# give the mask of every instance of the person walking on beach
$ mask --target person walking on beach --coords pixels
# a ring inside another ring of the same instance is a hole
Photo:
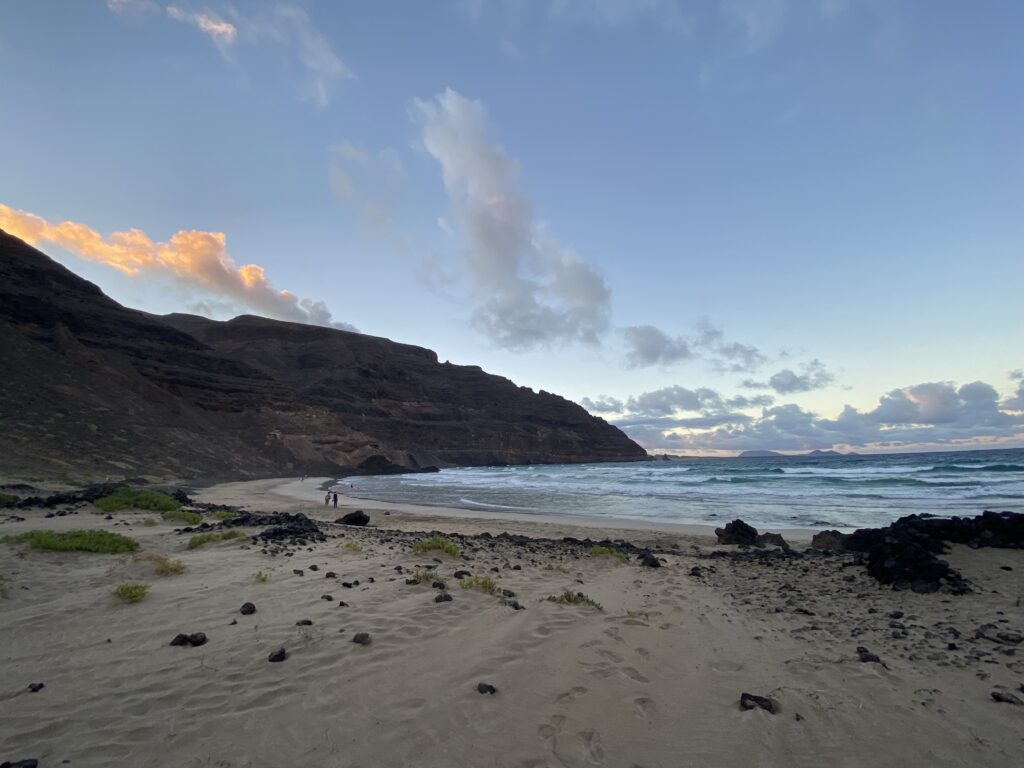
[[[333,505],[335,509],[337,508],[338,504],[338,496],[337,492],[334,492],[333,497]]]
[[[329,491],[328,490],[325,496],[325,506],[329,505],[331,498],[331,492]]]

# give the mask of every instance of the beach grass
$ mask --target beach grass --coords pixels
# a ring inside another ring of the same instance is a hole
[[[9,494],[4,493],[0,493],[0,507],[8,506],[12,505],[18,501],[17,497]]]
[[[184,523],[187,525],[196,525],[202,521],[202,516],[197,513],[179,509],[162,512],[162,518],[166,521],[172,521]]]
[[[485,576],[471,576],[463,579],[459,581],[459,586],[463,589],[478,588],[490,594],[494,594],[498,589],[497,583],[489,577]]]
[[[362,552],[363,548],[361,544],[355,541],[348,541],[341,546],[345,549],[357,553]]]
[[[427,582],[431,582],[435,578],[433,574],[423,571],[416,571],[409,579],[417,584],[421,584]]]
[[[620,551],[616,549],[602,546],[594,545],[588,550],[588,554],[593,557],[610,557],[622,563],[628,563],[628,558]]]
[[[181,573],[184,569],[184,563],[179,560],[173,560],[166,555],[153,553],[147,553],[134,556],[135,560],[148,562],[152,564],[154,572],[158,575],[170,575]]]
[[[235,513],[225,510],[217,511],[211,514],[216,519],[221,521],[225,521],[233,519],[235,517]]]
[[[152,527],[158,525],[158,521],[153,518],[147,518],[141,521],[141,525],[148,527]]]
[[[223,531],[225,532],[208,533],[197,535],[190,538],[187,546],[189,550],[195,549],[209,543],[223,541],[242,539],[246,538],[246,534],[240,531]]]
[[[604,611],[602,605],[588,596],[581,592],[573,592],[570,590],[566,590],[560,595],[553,595],[546,598],[547,601],[561,604],[588,605],[595,608],[600,611]]]
[[[82,530],[59,532],[34,530],[20,534],[1,537],[0,542],[7,543],[28,543],[32,548],[50,551],[75,551],[110,554],[132,552],[139,548],[138,542],[123,535],[99,530],[86,531]]]
[[[114,591],[114,595],[125,602],[134,603],[142,601],[146,596],[148,592],[148,586],[140,583],[121,583]]]
[[[178,510],[181,506],[181,502],[166,494],[161,492],[124,486],[110,494],[95,501],[93,505],[108,513],[124,509],[146,509],[164,512]]]
[[[258,571],[254,577],[256,582],[264,583],[269,579],[269,574],[262,571]]]
[[[420,554],[432,551],[439,551],[454,557],[458,557],[461,553],[459,547],[450,540],[444,537],[436,536],[417,542],[412,548],[412,553],[416,554]]]

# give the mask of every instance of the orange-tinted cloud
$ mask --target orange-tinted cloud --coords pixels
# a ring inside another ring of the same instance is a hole
[[[269,280],[263,268],[254,264],[237,266],[226,251],[226,237],[223,233],[182,230],[172,235],[168,242],[155,242],[139,229],[111,233],[108,239],[86,225],[69,221],[53,224],[39,216],[0,204],[0,228],[32,245],[44,242],[59,246],[84,259],[104,264],[131,276],[153,278],[172,278],[207,295],[226,300],[261,314],[278,319],[354,330],[352,326],[334,321],[324,302],[300,298],[289,291],[276,289]]]

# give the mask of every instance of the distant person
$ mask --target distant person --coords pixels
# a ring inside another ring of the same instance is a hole
[[[332,492],[328,491],[325,496],[325,506],[329,505],[331,498],[331,493]]]
[[[337,508],[338,504],[338,495],[336,491],[334,494],[333,492],[333,504],[334,508]]]

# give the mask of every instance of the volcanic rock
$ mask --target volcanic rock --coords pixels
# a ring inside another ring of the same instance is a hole
[[[366,513],[360,510],[357,510],[346,514],[335,521],[336,523],[354,526],[366,526],[368,523],[370,518]]]

